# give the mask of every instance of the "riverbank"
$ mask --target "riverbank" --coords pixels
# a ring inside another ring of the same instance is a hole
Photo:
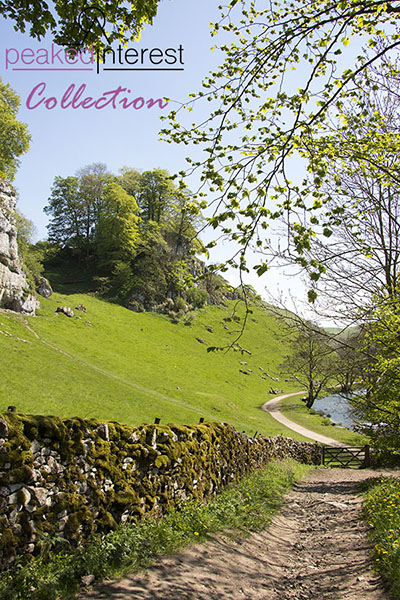
[[[289,428],[293,431],[303,436],[308,440],[312,440],[324,445],[331,446],[343,446],[344,444],[330,437],[316,433],[316,432],[302,426],[289,419],[280,412],[280,402],[285,399],[304,394],[304,392],[295,392],[276,397],[263,404],[262,409],[271,415],[271,417],[280,423]]]
[[[346,428],[332,425],[330,420],[326,417],[321,416],[317,414],[311,414],[309,410],[301,400],[302,394],[298,393],[300,395],[283,398],[279,403],[278,407],[281,414],[297,424],[318,434],[332,438],[337,441],[350,446],[361,446],[368,443],[368,438],[361,434],[353,432]]]

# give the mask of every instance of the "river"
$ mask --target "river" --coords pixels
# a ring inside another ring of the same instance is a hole
[[[339,394],[333,394],[316,400],[312,408],[317,411],[322,411],[326,414],[330,414],[330,419],[337,424],[341,424],[351,430],[354,430],[354,418],[352,414],[348,399],[344,396]]]

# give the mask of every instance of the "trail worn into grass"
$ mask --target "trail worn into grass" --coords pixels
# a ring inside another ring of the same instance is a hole
[[[198,411],[187,406],[187,403],[178,400],[170,396],[166,395],[144,386],[137,384],[134,382],[118,376],[78,357],[49,342],[43,338],[31,327],[29,325],[26,319],[24,319],[23,324],[26,329],[33,334],[36,339],[53,350],[63,355],[69,359],[79,364],[85,368],[92,370],[106,377],[114,380],[128,387],[142,392],[159,400],[164,400],[174,405],[182,406],[184,405],[187,410],[191,410],[197,415]]]
[[[275,516],[269,529],[245,538],[220,535],[206,543],[192,547],[176,555],[162,559],[145,572],[102,584],[81,595],[80,600],[244,600],[388,600],[392,597],[385,589],[380,576],[374,573],[367,533],[367,526],[361,517],[361,497],[357,495],[361,480],[390,472],[362,471],[335,469],[317,469],[286,496],[282,510]]]

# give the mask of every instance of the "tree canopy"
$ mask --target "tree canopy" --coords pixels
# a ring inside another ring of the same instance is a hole
[[[354,397],[352,402],[361,422],[368,425],[364,428],[378,447],[398,450],[400,443],[400,351],[399,345],[400,323],[400,310],[398,293],[395,297],[387,295],[381,295],[376,300],[363,343],[363,351],[369,357],[364,370],[364,376],[363,381],[364,393]]]
[[[226,60],[204,80],[202,90],[180,108],[192,111],[197,102],[208,100],[211,110],[203,122],[188,124],[181,110],[170,112],[170,127],[162,130],[167,141],[201,146],[206,156],[198,160],[188,157],[189,168],[180,174],[185,177],[200,171],[201,184],[199,195],[211,194],[212,200],[207,202],[214,209],[209,224],[239,244],[238,258],[232,258],[230,264],[246,270],[246,252],[252,245],[259,250],[271,250],[264,235],[272,221],[288,217],[293,211],[317,213],[326,200],[321,187],[327,174],[326,153],[333,119],[337,125],[344,97],[358,98],[357,79],[366,69],[400,46],[400,37],[396,29],[400,7],[398,3],[353,1],[345,2],[299,0],[295,3],[286,0],[261,7],[256,1],[231,2],[213,29],[214,36],[222,29],[235,40],[220,46]],[[295,233],[292,248],[303,265],[308,263],[304,253],[309,248],[314,229],[312,222],[305,227],[295,220],[290,224]],[[352,67],[344,66],[341,54],[345,55],[361,38],[367,50],[354,59]],[[291,173],[295,157],[305,169],[306,176],[302,178]],[[259,276],[268,269],[269,261],[262,258],[255,268]],[[314,279],[321,272],[315,264]],[[328,226],[321,234],[331,235]]]
[[[49,241],[52,246],[51,260],[60,263],[78,263],[82,267],[91,269],[102,282],[102,288],[118,301],[135,310],[142,310],[157,307],[166,312],[188,306],[202,306],[209,296],[205,282],[195,282],[195,278],[203,272],[204,266],[195,256],[202,246],[197,237],[197,228],[200,221],[199,206],[192,198],[188,190],[182,191],[175,185],[168,172],[162,169],[142,172],[128,167],[121,168],[120,175],[112,175],[103,163],[96,163],[82,168],[73,176],[55,178],[48,204],[44,209],[50,220],[48,227]]]
[[[400,143],[398,111],[399,107],[400,77],[396,65],[388,61],[380,61],[379,65],[365,71],[356,81],[358,89],[358,96],[344,102],[340,114],[340,127],[335,128],[321,140],[317,159],[326,173],[324,180],[315,191],[322,197],[314,203],[321,209],[312,213],[294,207],[290,216],[285,221],[290,234],[289,251],[282,252],[282,259],[296,261],[305,266],[310,275],[313,286],[321,301],[320,305],[330,305],[330,315],[341,313],[352,319],[365,315],[365,308],[379,293],[397,295],[400,257],[400,198],[399,159]],[[305,262],[290,249],[296,247],[298,230],[310,230],[312,226],[314,231],[304,252]]]
[[[18,157],[25,153],[29,149],[30,136],[26,124],[18,121],[16,117],[20,103],[19,97],[8,84],[4,84],[0,77],[0,177],[10,181],[14,179],[19,163]]]
[[[157,12],[159,0],[139,0],[134,2],[122,3],[115,0],[108,1],[102,0],[97,0],[94,5],[84,1],[78,2],[72,2],[68,0],[61,0],[46,2],[36,0],[28,3],[17,0],[4,0],[0,5],[0,13],[4,18],[13,20],[15,30],[25,32],[28,27],[30,37],[40,40],[47,33],[51,34],[55,43],[71,47],[86,47],[97,42],[107,33],[109,42],[118,41],[123,44],[138,37],[143,26],[147,23],[151,24]]]
[[[304,322],[302,327],[299,327],[295,337],[291,342],[292,348],[292,353],[284,364],[284,368],[293,376],[300,385],[307,388],[306,406],[310,409],[322,391],[327,388],[336,373],[335,364],[334,348],[327,338],[327,334],[320,330],[314,325]]]
[[[127,193],[121,186],[116,183],[109,183],[105,186],[102,210],[99,215],[97,230],[97,252],[99,259],[101,265],[108,267],[112,271],[118,261],[128,261],[135,256],[139,235],[138,222],[139,224],[138,207],[135,198]]]
[[[83,252],[89,255],[95,241],[96,231],[105,200],[105,189],[113,180],[111,174],[107,172],[106,166],[101,163],[95,163],[77,171],[77,175],[64,178],[59,176],[55,177],[48,204],[43,211],[51,217],[48,227],[50,241],[62,247],[76,248],[78,254]]]

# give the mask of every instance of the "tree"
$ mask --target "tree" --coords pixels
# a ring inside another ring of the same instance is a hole
[[[19,97],[8,84],[4,84],[0,77],[0,177],[10,182],[14,179],[19,163],[18,157],[23,154],[28,150],[31,137],[28,132],[27,125],[17,120],[16,117],[20,103]]]
[[[118,41],[123,44],[138,37],[143,26],[147,23],[151,24],[157,12],[159,0],[142,0],[124,5],[116,0],[97,0],[94,6],[85,2],[71,2],[67,0],[60,0],[48,3],[35,0],[28,4],[20,1],[6,0],[1,3],[0,13],[5,19],[9,18],[14,21],[14,28],[18,31],[25,32],[28,25],[30,37],[40,40],[47,33],[51,34],[55,43],[69,47],[87,47],[99,41],[106,31],[109,42]]]
[[[144,310],[161,303],[166,299],[168,292],[168,282],[169,250],[167,243],[162,235],[160,226],[155,221],[149,221],[141,224],[141,233],[138,241],[135,258],[129,266],[117,265],[115,276],[114,285],[118,290],[119,297],[127,306],[136,310]]]
[[[365,338],[364,347],[364,352],[368,355],[369,359],[364,378],[365,392],[353,398],[352,402],[360,420],[369,423],[368,433],[376,446],[381,448],[398,449],[400,445],[400,348],[399,344],[400,332],[400,311],[399,296],[392,297],[387,294],[385,298],[381,296],[377,298]]]
[[[137,199],[141,212],[141,216],[144,221],[153,221],[157,223],[163,222],[172,208],[177,195],[178,191],[169,174],[166,170],[160,169],[153,169],[155,170],[143,172],[140,179],[140,183],[137,195]]]
[[[98,162],[78,170],[76,176],[63,178],[58,176],[55,178],[48,204],[43,210],[51,218],[48,227],[50,241],[62,247],[75,249],[78,255],[87,259],[95,253],[96,230],[105,200],[105,190],[112,181],[112,177],[107,171],[106,165]]]
[[[35,227],[32,221],[26,217],[17,209],[15,213],[15,221],[17,232],[18,253],[29,285],[33,290],[40,279],[43,270],[43,266],[42,262],[44,253],[41,249],[32,244],[35,231]]]
[[[295,5],[286,0],[258,11],[254,2],[231,2],[213,32],[224,30],[237,40],[220,48],[225,54],[225,62],[204,80],[203,90],[181,108],[191,110],[193,103],[207,99],[210,104],[210,116],[198,125],[177,122],[177,110],[170,113],[170,127],[162,131],[168,142],[201,145],[206,157],[199,160],[187,159],[190,166],[182,177],[200,170],[201,186],[198,195],[213,197],[208,203],[214,210],[209,222],[212,227],[221,229],[225,236],[239,244],[238,252],[228,263],[246,271],[246,252],[253,243],[257,249],[270,249],[264,232],[274,220],[281,219],[296,210],[316,213],[326,201],[321,186],[327,174],[327,166],[324,160],[324,135],[330,131],[329,114],[334,120],[345,97],[357,97],[359,92],[354,82],[360,73],[399,46],[400,40],[396,30],[390,30],[390,25],[396,24],[400,10],[397,4],[370,0],[345,2],[299,0]],[[308,264],[304,252],[309,249],[314,230],[313,224],[292,223],[296,234],[293,247],[303,266]],[[341,68],[337,57],[357,37],[363,37],[370,53],[359,55],[352,68]],[[291,161],[297,157],[311,174],[302,181],[289,175]],[[301,64],[301,89],[296,84],[296,77],[287,75]],[[254,268],[260,276],[268,269],[269,261],[264,259]],[[388,29],[386,37],[382,30],[386,24]],[[319,272],[317,264],[313,272],[318,276]],[[379,46],[377,39],[385,40]]]
[[[360,89],[357,99],[343,105],[341,113],[342,127],[324,140],[324,149],[327,177],[321,189],[325,196],[325,207],[310,219],[309,215],[297,213],[296,220],[306,230],[312,223],[316,228],[317,234],[311,239],[309,249],[305,251],[308,269],[319,297],[329,306],[330,314],[341,313],[352,319],[359,318],[365,313],[364,307],[379,293],[393,295],[397,291],[400,260],[400,179],[398,175],[400,166],[399,105],[400,77],[391,63],[383,62],[378,68],[366,71],[357,83]],[[296,232],[292,226],[294,246]],[[290,261],[290,255],[286,253],[285,259]]]
[[[96,235],[96,229],[101,215],[103,211],[103,205],[105,201],[105,194],[106,186],[112,182],[113,178],[104,163],[93,163],[77,171],[77,175],[79,180],[79,195],[80,203],[85,215],[86,256],[88,257],[93,249]]]
[[[295,334],[291,342],[292,352],[284,364],[284,369],[294,377],[303,386],[307,387],[307,392],[306,407],[311,408],[319,395],[333,379],[335,372],[335,354],[333,345],[327,338],[327,334],[310,322],[303,321],[300,328]]]
[[[35,226],[33,222],[24,215],[17,209],[15,213],[15,221],[17,232],[17,236],[18,250],[20,254],[23,254],[32,243],[33,237],[35,233]]]
[[[175,253],[187,252],[189,246],[196,244],[197,230],[201,225],[200,207],[189,190],[182,191],[175,185],[173,179],[165,169],[156,169],[141,173],[137,170],[128,167],[124,167],[120,170],[121,174],[118,179],[119,184],[131,195],[136,199],[141,211],[140,215],[143,223],[151,221],[161,224],[164,235],[168,237],[168,242],[170,246],[175,248]]]
[[[362,384],[366,367],[368,363],[368,356],[361,351],[364,343],[364,337],[365,333],[363,328],[354,328],[344,333],[340,333],[333,337],[332,342],[335,352],[335,369],[334,378],[340,388],[340,392],[346,395],[352,394],[355,390],[356,386]]]
[[[201,215],[199,205],[192,197],[190,193],[176,190],[163,226],[164,236],[176,257],[180,257],[191,253],[194,254],[202,251],[204,247],[198,237],[198,231],[203,223],[203,219]]]
[[[96,235],[96,250],[101,266],[106,268],[107,272],[112,272],[118,262],[129,262],[134,258],[139,238],[139,227],[138,206],[134,198],[130,195],[119,185],[115,183],[109,183],[105,188],[102,200],[102,209],[98,219]]]
[[[82,204],[79,192],[79,181],[78,177],[68,177],[64,178],[56,176],[52,187],[48,205],[44,208],[44,212],[51,217],[49,225],[47,226],[49,234],[49,241],[61,247],[74,247],[80,249],[88,242],[88,226],[84,208]]]
[[[121,174],[118,178],[118,183],[122,186],[125,191],[136,199],[139,194],[141,177],[141,173],[139,170],[126,166],[120,169]]]
[[[397,63],[386,60],[364,72],[356,81],[358,95],[341,106],[341,126],[323,139],[318,149],[318,160],[324,163],[325,180],[319,188],[326,197],[326,203],[312,218],[299,212],[296,216],[299,229],[306,230],[312,223],[317,231],[306,251],[306,266],[313,280],[313,292],[318,292],[318,308],[320,314],[340,317],[341,321],[356,320],[361,324],[358,339],[337,339],[336,346],[338,371],[337,380],[343,389],[348,390],[358,378],[365,393],[357,393],[351,400],[361,420],[371,423],[369,433],[379,446],[397,447],[400,439],[397,396],[400,390],[399,333],[400,189],[399,166],[400,144],[398,111],[400,96],[400,79]],[[296,230],[293,226],[293,245],[295,241]]]

